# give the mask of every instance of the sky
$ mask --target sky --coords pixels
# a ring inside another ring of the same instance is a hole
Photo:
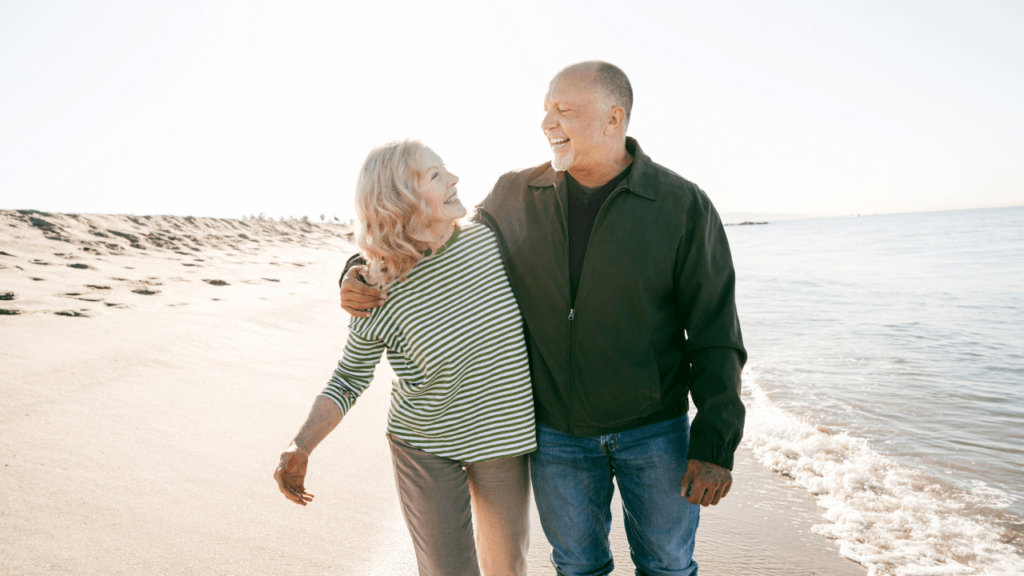
[[[403,137],[419,137],[460,177],[459,194],[468,207],[482,199],[502,172],[546,162],[551,153],[539,127],[547,82],[563,65],[586,59],[603,59],[619,65],[630,77],[636,95],[629,132],[652,159],[701,186],[721,212],[834,215],[927,211],[1024,205],[1024,1],[903,1],[499,2],[115,1],[0,1],[0,208],[89,213],[165,214],[240,218],[244,215],[351,218],[353,190],[359,166],[372,146]]]

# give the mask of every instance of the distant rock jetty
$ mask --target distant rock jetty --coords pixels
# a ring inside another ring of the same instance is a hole
[[[769,222],[744,221],[739,223],[726,223],[725,226],[737,226],[758,225],[768,225]]]

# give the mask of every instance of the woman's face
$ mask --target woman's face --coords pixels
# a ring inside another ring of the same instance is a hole
[[[466,215],[467,211],[458,197],[456,186],[458,182],[458,177],[447,170],[441,158],[429,148],[425,148],[419,153],[418,164],[420,174],[419,189],[433,209],[434,213],[444,220],[450,222]]]

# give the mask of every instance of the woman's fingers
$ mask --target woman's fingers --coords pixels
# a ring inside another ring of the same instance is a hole
[[[284,462],[275,471],[274,478],[278,485],[280,492],[285,495],[285,497],[295,502],[297,497],[293,488],[287,484],[284,475]]]
[[[291,488],[288,493],[285,494],[288,499],[296,503],[304,506],[313,501],[314,496],[311,494],[305,491],[304,487],[300,486],[296,486]]]
[[[310,494],[306,493],[304,489],[301,485],[297,486],[289,484],[288,480],[286,478],[279,482],[279,487],[286,498],[298,504],[305,506],[307,502],[311,502],[314,497]]]
[[[313,495],[306,492],[304,486],[304,459],[295,452],[291,450],[282,453],[280,462],[273,475],[281,492],[287,499],[304,506],[313,499]]]

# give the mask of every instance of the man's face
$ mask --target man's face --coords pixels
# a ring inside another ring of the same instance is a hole
[[[568,72],[555,77],[550,84],[544,103],[545,114],[541,127],[551,146],[553,155],[552,165],[557,170],[567,170],[571,167],[583,168],[593,161],[603,131],[606,118],[599,99],[589,81],[589,74],[578,72]]]

